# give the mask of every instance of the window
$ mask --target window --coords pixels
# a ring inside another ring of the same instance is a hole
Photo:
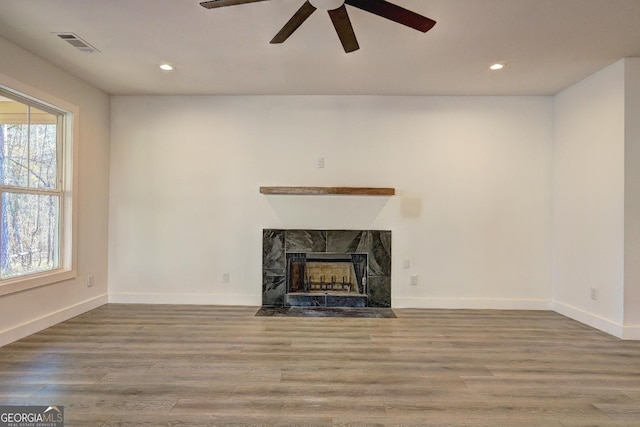
[[[70,269],[71,264],[69,232],[64,230],[70,225],[70,186],[68,170],[71,166],[65,154],[69,147],[70,134],[67,129],[73,114],[56,107],[0,87],[0,285],[13,281],[55,273]]]

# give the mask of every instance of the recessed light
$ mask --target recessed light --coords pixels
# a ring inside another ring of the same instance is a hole
[[[501,70],[505,67],[505,64],[503,63],[496,63],[492,65],[489,68],[494,71]]]
[[[160,68],[165,71],[171,71],[175,68],[172,65],[168,64],[164,64],[160,65]]]

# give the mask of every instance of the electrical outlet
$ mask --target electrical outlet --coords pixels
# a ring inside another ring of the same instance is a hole
[[[590,291],[590,295],[592,300],[597,301],[598,297],[598,291],[596,287],[591,287]]]
[[[92,275],[88,275],[87,278],[86,284],[89,288],[94,286],[94,276]]]
[[[404,259],[403,262],[403,268],[405,269],[409,269],[410,267],[410,260],[408,259]]]
[[[228,272],[224,272],[222,276],[222,282],[225,283],[229,283],[230,281],[230,274]]]
[[[418,276],[416,275],[411,275],[410,280],[410,285],[413,286],[417,286],[418,282]]]
[[[316,167],[319,168],[324,168],[325,166],[325,158],[323,157],[318,157],[316,161]]]

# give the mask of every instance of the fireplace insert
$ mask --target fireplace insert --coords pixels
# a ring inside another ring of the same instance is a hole
[[[286,253],[287,265],[286,277],[287,283],[287,293],[327,293],[344,294],[367,295],[367,254],[325,253]]]

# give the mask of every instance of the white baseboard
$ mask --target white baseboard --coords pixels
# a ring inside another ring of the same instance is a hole
[[[430,298],[408,297],[392,297],[392,308],[417,308],[440,309],[484,309],[507,310],[550,310],[550,301],[545,299],[502,299],[480,298]]]
[[[139,304],[164,304],[187,305],[223,305],[246,306],[261,306],[262,302],[262,295],[226,294],[185,294],[163,293],[109,293],[108,303]]]
[[[108,303],[107,293],[99,296],[76,304],[71,306],[29,321],[17,326],[0,331],[0,347],[28,336],[40,331],[77,316],[99,307]]]
[[[616,337],[626,339],[636,339],[640,338],[640,327],[631,327],[629,333],[631,336],[633,332],[637,334],[637,338],[625,337],[625,327],[618,323],[573,306],[556,301],[552,301],[552,310],[558,313],[584,324],[607,333]]]

